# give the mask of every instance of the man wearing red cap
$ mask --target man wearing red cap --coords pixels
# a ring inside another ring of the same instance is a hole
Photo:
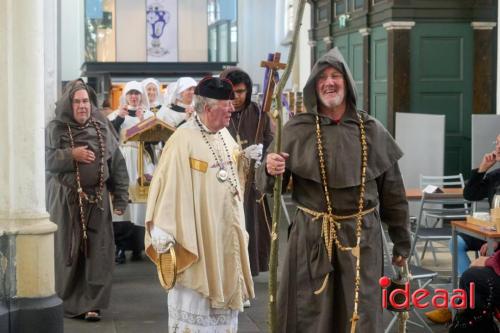
[[[147,232],[146,237],[146,253],[155,261],[159,253],[163,253],[173,246],[177,257],[177,283],[168,295],[169,331],[210,332],[236,332],[238,324],[238,312],[243,310],[243,303],[254,295],[248,255],[248,234],[245,229],[245,224],[242,199],[243,195],[239,179],[240,159],[244,158],[227,129],[234,108],[231,103],[233,91],[230,81],[217,78],[204,78],[195,89],[195,115],[177,130],[167,142],[158,166],[155,171],[149,193],[146,217]]]

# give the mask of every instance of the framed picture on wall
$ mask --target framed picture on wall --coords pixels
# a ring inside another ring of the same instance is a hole
[[[178,11],[177,10],[177,0],[147,0],[146,4],[147,44],[147,62],[174,62],[178,61],[177,20]]]

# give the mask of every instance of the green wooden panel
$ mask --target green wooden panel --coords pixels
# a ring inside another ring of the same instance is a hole
[[[373,28],[371,38],[370,84],[370,109],[371,115],[377,119],[385,126],[387,126],[388,110],[387,98],[388,54],[387,31],[381,26]]]
[[[473,62],[473,31],[469,24],[463,23],[417,23],[411,32],[411,112],[445,115],[445,174],[455,174],[461,172],[467,177],[470,173],[471,147],[470,135],[471,130]]]
[[[363,39],[360,33],[356,32],[349,35],[349,60],[348,62],[355,82],[357,93],[357,106],[361,109],[363,105]]]
[[[318,59],[325,54],[327,50],[326,51],[326,46],[324,42],[325,41],[319,40],[316,45],[316,59]]]
[[[359,32],[355,32],[343,35],[338,37],[334,39],[334,45],[339,48],[350,69],[354,79],[356,87],[357,93],[357,100],[358,108],[362,108],[363,94],[363,39]]]
[[[461,57],[456,55],[461,55],[462,41],[460,38],[450,37],[425,37],[421,39],[420,51],[422,58],[420,64],[420,79],[425,81],[444,80],[458,80],[462,79],[462,68]],[[439,56],[436,56],[435,51],[439,50]]]
[[[334,46],[337,47],[347,61],[348,61],[348,57],[349,53],[348,54],[349,46],[349,38],[348,34],[346,34],[335,38],[334,41]]]

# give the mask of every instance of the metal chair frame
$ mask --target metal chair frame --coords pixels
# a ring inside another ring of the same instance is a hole
[[[423,261],[428,245],[431,249],[435,265],[437,263],[436,250],[431,242],[435,241],[449,241],[451,238],[451,229],[442,225],[440,228],[438,225],[440,221],[444,224],[444,220],[461,219],[465,219],[466,216],[471,214],[471,203],[462,198],[450,199],[436,198],[436,194],[423,192],[419,210],[419,214],[416,225],[416,229],[413,233],[414,242],[410,252],[410,259],[415,255],[415,262],[419,266],[422,259]],[[422,190],[428,185],[433,185],[441,188],[452,187],[464,188],[464,182],[462,174],[447,176],[420,176],[420,186]],[[416,249],[417,241],[425,241],[424,247],[420,259]],[[429,226],[427,218],[434,218],[435,222]]]
[[[411,281],[417,281],[419,288],[424,288],[429,285],[438,274],[435,272],[424,268],[419,266],[409,264],[409,269],[411,276]],[[390,271],[392,277],[396,276],[396,272],[393,265],[391,263],[391,257],[390,253],[389,246],[387,239],[383,226],[381,224],[381,230],[383,247],[384,259],[384,270],[390,266]],[[432,329],[422,317],[414,307],[410,308],[410,313],[413,314],[420,323],[408,319],[408,324],[410,324],[423,328],[428,332],[433,333]],[[394,312],[390,311],[390,312],[393,317],[386,328],[384,332],[389,333],[394,325],[396,324],[398,317]]]

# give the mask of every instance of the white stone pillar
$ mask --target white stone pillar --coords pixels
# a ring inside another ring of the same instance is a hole
[[[45,168],[44,137],[45,116],[44,95],[44,1],[18,0],[1,0],[0,5],[0,44],[2,48],[0,55],[0,72],[4,73],[0,85],[0,99],[4,104],[0,130],[0,233],[1,280],[7,281],[8,288],[0,290],[1,300],[9,305],[7,314],[0,315],[0,331],[5,320],[10,321],[9,327],[13,331],[41,331],[62,332],[62,303],[55,295],[54,276],[53,234],[57,226],[49,221],[45,206]],[[47,315],[53,316],[49,321]]]
[[[60,84],[59,57],[58,26],[58,0],[44,0],[44,84],[44,89],[45,121],[45,125],[54,118],[55,103],[57,100],[60,90]]]

